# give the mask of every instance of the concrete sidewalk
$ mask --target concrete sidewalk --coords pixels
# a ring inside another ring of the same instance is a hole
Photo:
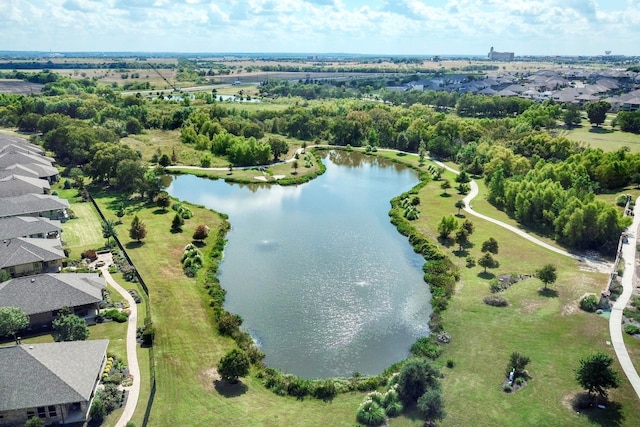
[[[129,292],[115,281],[110,274],[107,266],[111,263],[106,263],[101,269],[103,276],[108,284],[118,291],[128,303],[130,308],[130,314],[128,319],[126,343],[127,355],[127,361],[129,372],[133,377],[133,382],[132,386],[128,387],[128,395],[123,413],[114,427],[124,427],[132,418],[136,408],[140,392],[140,371],[137,356],[137,343],[136,339],[137,323],[137,306]]]
[[[637,199],[634,211],[634,216],[632,225],[628,228],[627,233],[628,237],[627,242],[622,245],[622,256],[624,263],[624,271],[622,279],[623,292],[613,305],[609,322],[611,341],[617,357],[624,372],[634,389],[639,399],[640,397],[640,378],[632,362],[623,340],[622,319],[623,315],[623,311],[631,297],[634,286],[636,249],[638,228],[640,224],[640,198]]]

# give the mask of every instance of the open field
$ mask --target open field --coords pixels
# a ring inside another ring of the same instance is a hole
[[[640,135],[627,132],[623,132],[616,128],[615,129],[610,126],[610,121],[615,115],[610,114],[605,124],[597,128],[591,126],[587,120],[583,119],[581,126],[568,131],[560,132],[571,140],[583,142],[588,146],[594,148],[600,148],[606,151],[615,151],[624,147],[627,147],[631,153],[636,153],[640,152]]]

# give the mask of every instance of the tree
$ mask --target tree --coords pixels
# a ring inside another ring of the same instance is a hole
[[[455,181],[458,183],[467,183],[471,180],[467,172],[463,170],[456,176]]]
[[[299,164],[297,160],[295,160],[292,162],[292,166],[294,170],[294,174],[297,174],[297,170],[299,166]]]
[[[513,352],[510,356],[510,360],[507,366],[506,370],[508,375],[514,368],[514,377],[516,376],[523,375],[526,367],[530,361],[530,358],[517,352]]]
[[[468,231],[464,228],[459,228],[461,229],[457,230],[455,235],[454,240],[459,246],[459,251],[463,251],[464,247],[468,244],[469,240],[468,238],[469,236]]]
[[[171,199],[168,193],[167,193],[163,191],[156,196],[156,202],[157,206],[162,208],[163,211],[166,211],[166,209],[171,203]]]
[[[441,189],[442,188],[445,195],[448,194],[447,191],[450,187],[451,189],[451,182],[450,184],[449,180],[444,180],[441,185]]]
[[[0,270],[0,283],[1,283],[10,279],[11,279],[11,275],[5,270]]]
[[[591,397],[596,395],[606,399],[609,388],[617,388],[620,383],[620,378],[617,372],[610,367],[615,360],[610,356],[601,352],[596,352],[579,360],[579,366],[576,372],[576,379],[582,387],[586,389]]]
[[[286,154],[288,150],[288,146],[286,142],[282,139],[277,137],[270,137],[267,142],[270,146],[270,150],[273,156],[273,160],[277,162],[281,154]]]
[[[574,104],[567,104],[567,105],[562,115],[562,118],[567,128],[571,128],[575,126],[580,124],[581,120],[581,116],[580,111],[578,106]]]
[[[446,415],[444,408],[444,402],[440,388],[433,388],[426,391],[417,401],[417,408],[426,421],[433,421],[442,420]]]
[[[52,321],[53,329],[52,336],[56,342],[65,341],[69,341],[86,340],[89,335],[89,329],[85,321],[76,315],[74,314],[62,314]]]
[[[147,233],[145,224],[141,221],[137,215],[135,215],[131,223],[131,226],[129,230],[129,237],[134,240],[138,242],[145,238]]]
[[[171,231],[175,233],[180,232],[182,232],[182,227],[184,224],[184,220],[180,214],[176,213],[172,221],[171,227]]]
[[[115,221],[111,220],[106,220],[102,222],[102,231],[103,237],[107,239],[107,246],[111,245],[110,244],[110,239],[113,238],[117,237],[117,231],[115,227],[116,225]]]
[[[443,239],[449,238],[449,235],[458,228],[458,222],[454,215],[449,215],[443,217],[438,225],[438,229],[439,237]]]
[[[202,224],[197,226],[195,231],[194,232],[193,236],[193,240],[200,241],[202,241],[208,237],[209,233],[210,230],[208,226]]]
[[[23,309],[16,307],[4,307],[0,309],[0,338],[9,335],[13,336],[14,340],[18,343],[17,337],[16,333],[28,327],[29,323],[29,317],[25,314]]]
[[[484,272],[486,273],[487,272],[487,268],[494,268],[496,264],[496,262],[493,258],[490,252],[485,252],[483,256],[478,260],[478,264],[484,268]]]
[[[145,173],[147,172],[147,167],[138,160],[124,159],[117,164],[115,177],[116,179],[117,188],[122,191],[132,193],[130,192],[139,191],[143,186]]]
[[[171,165],[171,161],[170,157],[166,154],[162,154],[160,157],[159,161],[158,159],[158,164],[164,168]]]
[[[456,200],[455,206],[458,210],[457,215],[460,216],[460,211],[466,207],[465,201],[461,199],[457,201]]]
[[[116,215],[118,219],[118,223],[121,224],[122,222],[122,218],[123,218],[125,214],[125,210],[122,204],[121,204],[116,212]]]
[[[250,367],[250,360],[246,353],[239,349],[233,349],[220,359],[218,366],[218,372],[222,379],[230,383],[236,383],[240,377],[248,375]]]
[[[606,118],[606,114],[611,108],[611,104],[605,101],[598,101],[586,104],[585,108],[588,116],[589,121],[597,127],[603,123]]]
[[[486,252],[491,253],[495,255],[497,255],[499,250],[498,243],[495,239],[491,237],[487,241],[483,242],[481,248],[481,252]]]
[[[467,233],[469,237],[475,231],[475,227],[473,223],[473,222],[468,219],[467,219],[463,222],[462,226],[462,230],[463,228]]]
[[[537,276],[544,284],[544,288],[547,289],[547,285],[552,284],[556,281],[557,275],[556,266],[552,264],[547,264],[535,272]]]
[[[440,384],[438,380],[440,373],[438,369],[434,366],[432,362],[424,358],[414,358],[407,361],[401,370],[398,379],[398,393],[401,400],[408,406],[415,404],[422,395],[427,391],[431,389],[440,389]]]

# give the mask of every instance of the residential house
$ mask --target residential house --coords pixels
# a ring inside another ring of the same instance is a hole
[[[0,244],[0,269],[7,272],[13,277],[17,277],[48,272],[59,272],[62,266],[62,261],[65,257],[64,251],[62,250],[60,241],[56,239],[26,238],[15,238],[3,240]]]
[[[0,133],[0,151],[2,151],[8,146],[17,146],[21,148],[24,148],[31,152],[43,155],[45,154],[44,150],[40,146],[31,143],[25,139],[15,136]]]
[[[28,216],[43,217],[51,219],[59,220],[63,222],[68,220],[68,215],[67,210],[70,206],[67,200],[52,195],[36,194],[26,194],[26,195],[3,198],[0,204],[0,218],[16,216]]]
[[[52,165],[53,159],[48,158],[37,154],[30,154],[17,150],[12,150],[5,152],[0,152],[0,169],[4,169],[12,167],[16,165],[21,165],[39,174],[39,178],[46,179],[51,183],[58,181],[58,170]]]
[[[89,420],[89,411],[103,370],[106,363],[106,353],[109,340],[90,340],[35,344],[25,344],[0,347],[0,426],[22,426],[29,418],[39,417],[45,425],[57,424],[80,424]]]
[[[40,274],[31,276],[16,278],[0,283],[0,307],[20,307],[29,317],[31,329],[49,327],[62,308],[68,307],[72,312],[88,321],[92,321],[98,313],[98,305],[103,299],[103,291],[106,287],[105,280],[96,273],[60,273],[56,274]]]
[[[0,170],[0,178],[5,178],[12,175],[17,175],[29,177],[34,178],[41,178],[39,172],[29,168],[27,166],[20,164],[16,164]]]
[[[62,227],[60,221],[41,217],[21,216],[14,216],[16,217],[0,218],[0,241],[19,237],[32,238],[47,238],[54,239],[59,238],[62,231]]]
[[[0,198],[19,196],[33,193],[36,194],[50,194],[50,185],[48,181],[43,179],[28,177],[14,174],[0,179]]]

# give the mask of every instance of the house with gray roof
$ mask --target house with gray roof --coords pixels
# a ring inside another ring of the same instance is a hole
[[[38,173],[38,178],[47,179],[50,183],[58,181],[58,170],[53,165],[53,159],[48,158],[37,154],[31,154],[18,150],[13,150],[5,152],[0,152],[0,170],[12,167],[16,165],[22,165],[27,168]]]
[[[41,178],[40,173],[21,164],[15,164],[4,169],[0,169],[0,178],[5,178],[12,175],[17,175],[29,177],[34,178]]]
[[[26,194],[26,195],[3,198],[0,204],[0,218],[16,216],[33,216],[59,220],[63,222],[68,220],[68,215],[67,210],[70,206],[67,200],[52,195],[36,194]]]
[[[35,144],[31,143],[27,140],[23,138],[11,135],[0,133],[0,151],[4,151],[5,147],[11,146],[15,146],[26,149],[28,151],[42,155],[46,152],[39,146]]]
[[[50,194],[50,185],[48,181],[43,179],[28,177],[14,174],[0,179],[0,198],[19,196],[32,193],[37,194]]]
[[[68,307],[75,314],[87,320],[94,319],[98,312],[99,304],[103,299],[103,291],[106,287],[105,280],[96,273],[60,273],[56,274],[40,274],[31,276],[16,278],[0,283],[0,307],[20,307],[29,317],[31,330],[50,326],[62,308]]]
[[[10,144],[0,144],[0,153],[12,152],[14,151],[43,156],[45,156],[44,150],[40,147],[36,145],[25,143],[26,144],[16,143],[12,143]],[[54,159],[49,157],[44,157],[53,164]]]
[[[47,272],[59,272],[62,266],[62,261],[65,257],[64,251],[62,250],[60,241],[56,239],[26,238],[15,238],[4,240],[0,242],[0,270],[4,270],[13,277],[17,277]]]
[[[0,347],[0,426],[10,426],[23,425],[30,417],[39,417],[45,425],[82,423],[88,420],[90,407],[107,359],[106,354],[109,340],[88,340],[80,341],[15,345]]]
[[[34,238],[49,238],[54,239],[59,238],[62,231],[62,227],[60,221],[41,217],[21,216],[15,216],[17,217],[0,218],[0,241],[19,237]]]

